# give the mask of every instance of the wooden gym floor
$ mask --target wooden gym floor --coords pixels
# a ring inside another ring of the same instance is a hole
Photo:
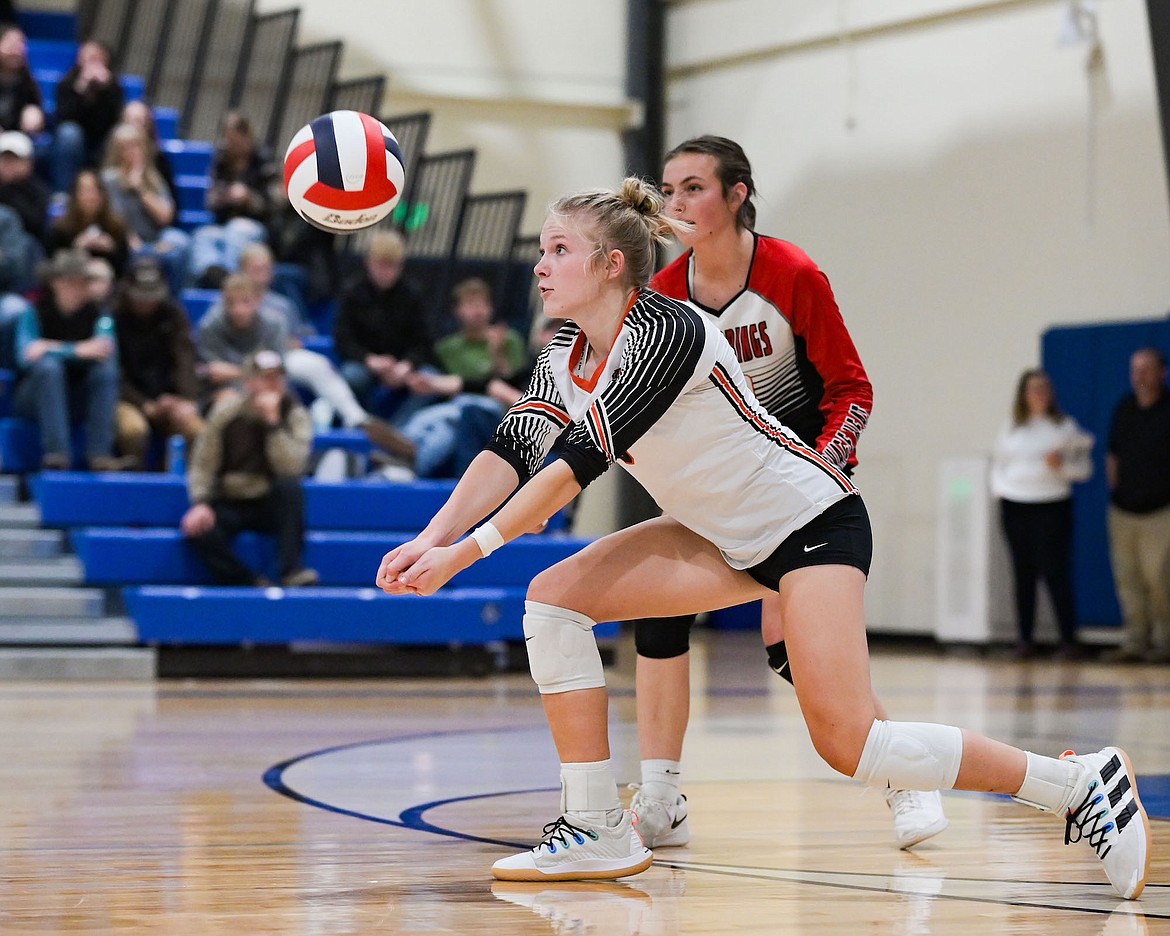
[[[708,633],[696,639],[691,726],[683,768],[694,840],[688,848],[660,850],[648,872],[617,883],[528,885],[492,883],[489,864],[518,845],[530,845],[557,812],[557,767],[535,690],[526,676],[370,681],[160,681],[156,684],[0,682],[0,933],[288,934],[715,934],[734,933],[1139,935],[1170,932],[1170,668],[1045,663],[874,650],[875,683],[893,717],[961,724],[1048,754],[1119,743],[1134,760],[1155,841],[1150,881],[1140,902],[1117,901],[1087,846],[1063,846],[1063,822],[996,797],[945,793],[950,829],[909,853],[895,848],[884,799],[830,772],[813,753],[788,685],[765,671],[757,635]],[[622,781],[638,778],[629,647],[624,643],[609,674],[614,758]]]

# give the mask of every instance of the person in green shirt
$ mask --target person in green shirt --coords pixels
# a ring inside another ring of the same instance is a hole
[[[517,331],[493,320],[494,310],[490,288],[484,280],[475,278],[462,281],[453,288],[453,310],[459,329],[436,343],[435,354],[443,373],[418,368],[408,379],[409,390],[418,397],[435,396],[440,400],[415,413],[402,427],[402,433],[416,445],[414,469],[419,477],[458,476],[466,466],[457,452],[477,450],[488,440],[506,409],[518,399],[522,391],[514,384],[529,362],[525,339]],[[479,444],[468,445],[468,435],[475,435]]]

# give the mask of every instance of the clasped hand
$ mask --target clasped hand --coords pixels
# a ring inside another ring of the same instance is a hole
[[[397,547],[386,554],[383,558],[376,577],[376,585],[389,595],[411,595],[428,596],[433,594],[470,563],[461,561],[459,546],[432,546],[417,539]]]

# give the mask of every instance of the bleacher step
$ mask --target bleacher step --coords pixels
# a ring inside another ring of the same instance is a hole
[[[62,556],[64,542],[62,533],[58,530],[23,528],[0,528],[0,559],[36,559]]]
[[[126,617],[104,617],[100,618],[14,618],[0,619],[0,645],[120,645],[133,646],[138,643],[137,630],[132,620]]]
[[[0,528],[25,528],[40,527],[41,523],[40,509],[35,504],[5,503],[0,503]]]
[[[0,680],[120,680],[149,681],[154,679],[156,671],[156,653],[152,648],[109,648],[68,647],[64,648],[0,648]]]
[[[14,504],[18,503],[20,489],[19,480],[16,476],[8,475],[0,475],[0,504]]]
[[[59,556],[54,558],[46,558],[27,560],[8,559],[0,564],[0,586],[16,585],[21,586],[35,585],[67,587],[84,584],[84,570],[79,560],[74,556]]]
[[[0,589],[0,619],[23,618],[100,618],[104,615],[105,597],[103,590],[90,588],[72,588],[8,586]]]

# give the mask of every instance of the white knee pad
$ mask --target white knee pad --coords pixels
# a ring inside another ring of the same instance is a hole
[[[953,788],[962,758],[962,734],[958,728],[938,724],[898,722],[875,720],[867,738],[854,778],[868,786],[877,788],[927,791]]]
[[[566,609],[526,600],[523,627],[531,674],[542,694],[560,693],[574,690],[605,687],[605,681],[602,663],[592,629],[596,623],[585,615]]]

